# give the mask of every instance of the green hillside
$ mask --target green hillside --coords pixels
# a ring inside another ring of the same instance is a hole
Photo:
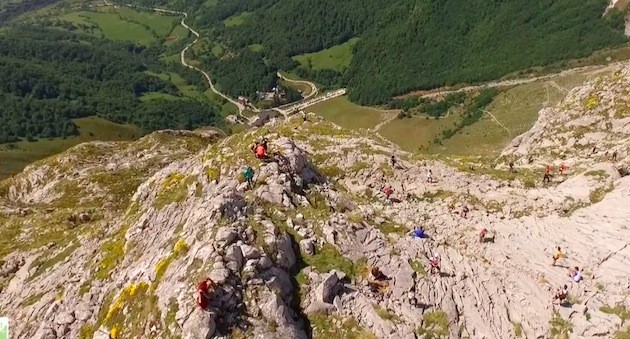
[[[254,87],[264,87],[266,77],[279,69],[292,72],[328,86],[344,86],[349,88],[349,99],[362,104],[375,104],[386,102],[393,96],[420,89],[427,89],[448,85],[482,82],[526,69],[590,55],[594,51],[627,42],[623,34],[623,17],[614,11],[602,18],[608,0],[510,0],[498,1],[476,0],[387,0],[312,1],[300,0],[242,0],[219,2],[212,6],[200,6],[196,0],[178,2],[179,6],[195,13],[196,24],[212,32],[213,39],[230,52],[230,58],[218,58],[208,54],[203,60],[208,69],[243,68],[251,74],[237,77],[216,76],[218,83],[233,95],[251,93]],[[328,48],[344,44],[354,37],[362,38],[352,49],[353,53],[329,53]],[[167,5],[167,0],[135,0],[140,3]],[[255,55],[247,53],[248,45],[262,46]],[[311,69],[303,56],[313,52]],[[331,55],[323,62],[320,53]],[[253,65],[254,57],[264,61]],[[348,68],[340,67],[349,58]]]

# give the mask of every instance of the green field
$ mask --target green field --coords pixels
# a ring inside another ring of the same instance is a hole
[[[182,40],[182,39],[186,39],[190,36],[190,31],[184,27],[180,25],[176,25],[170,33],[169,36],[171,36],[175,37],[175,39],[169,40],[164,42],[165,45],[171,45]]]
[[[382,111],[373,108],[361,106],[353,103],[348,100],[346,96],[341,96],[315,105],[308,108],[307,111],[315,113],[334,123],[346,128],[355,129],[366,129],[374,127],[383,120],[383,116]]]
[[[453,126],[460,118],[459,114],[451,114],[448,118],[438,119],[439,120],[423,117],[415,117],[400,119],[395,119],[381,127],[379,131],[384,137],[395,143],[405,150],[413,152],[422,151],[445,129]]]
[[[137,127],[130,125],[124,125],[113,123],[103,119],[95,117],[89,117],[73,120],[79,128],[80,135],[75,137],[46,139],[30,142],[25,141],[14,143],[14,148],[7,145],[0,145],[0,157],[1,161],[0,174],[0,180],[19,172],[26,166],[31,163],[38,160],[63,151],[77,144],[95,140],[115,141],[136,140],[143,134]]]
[[[289,87],[293,88],[299,91],[305,96],[309,95],[311,92],[311,86],[307,85],[309,84],[292,82],[284,80],[281,80],[280,82],[282,86]]]
[[[156,13],[140,12],[124,7],[117,9],[111,7],[107,7],[98,11],[85,11],[66,13],[58,17],[59,19],[81,25],[98,28],[96,33],[93,28],[88,30],[95,35],[99,33],[104,37],[113,40],[130,41],[147,46],[163,40],[167,37],[179,20],[177,16],[172,16]]]
[[[464,127],[461,132],[451,138],[444,140],[442,146],[438,145],[431,147],[430,152],[437,153],[458,155],[485,156],[498,156],[503,148],[515,137],[529,130],[538,118],[538,112],[545,107],[553,107],[565,97],[569,90],[587,81],[589,77],[602,75],[600,72],[577,74],[555,78],[549,80],[516,86],[499,94],[488,108],[488,112],[494,116],[496,120],[489,114],[485,114],[480,121],[472,125]]]
[[[231,27],[240,25],[246,22],[246,21],[252,14],[248,12],[244,12],[237,15],[235,15],[231,16],[224,20],[223,19],[223,24],[227,27]]]
[[[324,50],[317,52],[299,55],[294,57],[293,58],[303,66],[308,68],[309,60],[312,69],[316,70],[329,69],[339,71],[343,71],[350,63],[352,59],[352,49],[359,40],[359,38],[353,38],[342,44],[334,46]]]

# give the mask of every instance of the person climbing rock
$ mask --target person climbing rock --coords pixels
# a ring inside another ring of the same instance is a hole
[[[386,185],[383,190],[383,192],[385,195],[388,200],[393,192],[393,191],[390,185]]]
[[[565,286],[558,288],[552,300],[552,304],[555,304],[557,300],[557,304],[562,304],[566,299],[568,296],[568,289],[567,285],[563,285]]]
[[[549,165],[547,165],[545,169],[545,173],[543,179],[543,183],[549,183],[551,179],[551,175],[552,167]]]
[[[381,294],[385,293],[388,287],[390,278],[386,276],[376,267],[372,267],[370,272],[372,281],[368,281],[368,286],[373,293],[381,293]]]
[[[396,165],[397,161],[394,155],[392,155],[390,159],[391,166],[392,168],[396,168]]]
[[[486,238],[487,233],[487,229],[486,228],[482,228],[479,234],[479,241],[480,243],[484,243]]]
[[[460,214],[460,218],[461,217],[466,219],[467,217],[468,211],[469,213],[469,207],[468,209],[467,205],[464,205]]]
[[[265,137],[263,137],[260,144],[264,147],[265,152],[267,152],[268,148],[268,139]]]
[[[432,274],[437,273],[441,273],[440,261],[440,257],[438,255],[434,255],[429,259],[430,269],[430,273]]]
[[[569,270],[569,274],[568,274],[571,279],[576,282],[580,282],[582,279],[582,273],[577,266],[572,269]]]
[[[211,294],[215,287],[214,282],[210,278],[206,278],[206,279],[202,281],[198,284],[197,289],[196,301],[199,307],[205,310],[207,310],[211,296]]]
[[[514,163],[511,161],[509,164],[509,171],[510,173],[514,173]]]
[[[419,227],[410,232],[410,234],[411,236],[419,238],[423,238],[427,237],[427,236],[424,231],[422,227]]]
[[[253,176],[254,178],[254,171],[251,166],[246,166],[243,170],[243,176],[247,181],[248,185],[248,189],[253,189],[254,187]]]
[[[567,167],[564,163],[562,163],[559,169],[560,175],[564,175]]]
[[[616,149],[612,154],[612,161],[615,162],[617,161],[618,152]]]
[[[427,173],[427,182],[429,183],[433,183],[434,181],[434,179],[433,174],[431,169],[429,169]]]
[[[261,160],[263,160],[267,158],[267,150],[265,146],[264,147],[262,143],[257,143],[256,147],[254,152],[256,157]]]
[[[557,247],[557,248],[554,252],[552,256],[553,261],[552,266],[554,266],[556,265],[556,261],[565,257],[565,256],[560,247]]]
[[[390,279],[382,272],[376,267],[372,267],[371,272],[372,278],[377,281],[381,281],[388,280]]]

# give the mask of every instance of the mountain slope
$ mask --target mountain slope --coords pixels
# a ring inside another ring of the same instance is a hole
[[[401,338],[458,337],[480,338],[547,337],[572,331],[573,335],[610,337],[628,326],[620,320],[628,306],[630,215],[630,176],[622,177],[616,167],[628,168],[628,156],[622,153],[615,164],[574,154],[570,174],[554,177],[550,185],[540,185],[542,158],[531,165],[517,165],[518,172],[459,162],[455,159],[421,158],[399,150],[376,135],[348,131],[310,114],[305,120],[297,117],[223,139],[189,132],[158,132],[133,143],[87,143],[33,165],[0,186],[3,236],[0,276],[0,312],[20,321],[11,322],[17,337],[50,338],[72,337],[119,338],[152,337],[204,338],[209,336],[258,338],[355,337]],[[598,85],[601,96],[618,98],[601,109],[624,111],[625,89],[630,82],[630,67],[613,76],[597,80],[573,91],[554,111],[563,123],[599,116],[601,100],[592,110],[580,111],[581,117],[572,117],[574,98]],[[212,293],[209,313],[195,305],[196,285],[206,276],[219,285]],[[249,145],[263,136],[268,136],[274,162],[262,163],[252,157]],[[568,305],[551,307],[552,290],[562,284],[570,285]],[[390,279],[386,288],[370,290],[370,267],[377,267]],[[254,190],[247,190],[240,169],[249,163],[256,171]],[[429,274],[428,255],[440,254],[443,274]],[[550,266],[552,249],[560,245],[569,256],[556,267]],[[572,283],[564,266],[579,266],[584,271],[584,281]],[[430,239],[412,238],[406,234],[416,226],[423,226]],[[611,143],[624,142],[625,134],[602,130]],[[478,243],[479,228],[488,227],[492,242]],[[614,124],[628,124],[627,117],[613,114],[608,117]],[[380,190],[389,183],[394,192],[388,201]],[[430,168],[438,182],[424,182]],[[470,208],[467,218],[459,216],[464,204]],[[396,167],[389,164],[390,155],[396,155]]]

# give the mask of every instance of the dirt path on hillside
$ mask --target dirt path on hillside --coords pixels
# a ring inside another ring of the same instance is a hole
[[[618,61],[604,65],[595,65],[578,67],[547,75],[535,77],[505,80],[499,81],[494,81],[477,85],[466,86],[458,89],[440,88],[427,91],[416,91],[395,97],[397,99],[402,99],[412,97],[416,97],[431,98],[456,93],[465,92],[469,92],[482,89],[504,87],[509,87],[517,85],[526,84],[542,80],[551,79],[558,77],[566,76],[582,72],[593,70],[600,72],[617,67],[626,61]]]

